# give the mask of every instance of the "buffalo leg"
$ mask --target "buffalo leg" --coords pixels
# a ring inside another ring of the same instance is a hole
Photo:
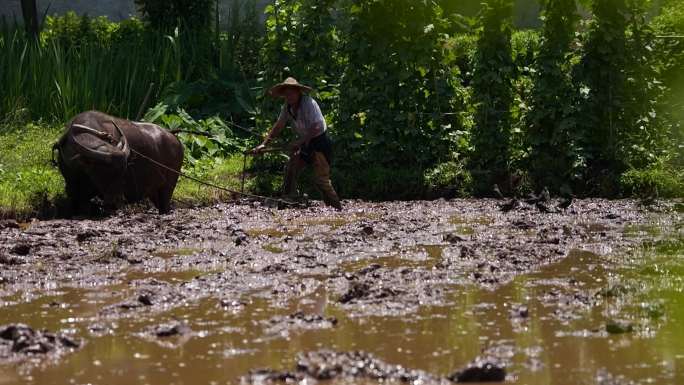
[[[156,198],[153,202],[158,210],[160,214],[168,214],[170,211],[170,203],[173,190],[168,188],[163,188],[159,190]]]
[[[156,205],[158,209],[160,214],[168,214],[171,210],[171,201],[179,176],[178,174],[167,174],[165,179],[166,183],[164,185],[159,191],[158,196],[159,203],[160,204]],[[180,168],[180,163],[177,167]]]
[[[67,183],[65,187],[66,193],[71,205],[72,215],[83,215],[87,216],[91,215],[91,199],[96,196],[96,192],[93,186],[84,183],[77,185],[73,183]]]
[[[91,215],[91,205],[90,200],[97,195],[97,189],[91,181],[87,174],[75,170],[67,169],[60,161],[60,171],[61,171],[65,181],[65,191],[71,206],[71,215],[84,215],[88,216]]]

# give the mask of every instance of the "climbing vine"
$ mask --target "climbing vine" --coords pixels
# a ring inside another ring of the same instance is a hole
[[[578,143],[581,147],[586,163],[583,178],[585,185],[583,189],[599,195],[615,195],[617,191],[617,178],[626,168],[619,155],[620,138],[624,133],[626,123],[624,113],[624,106],[627,81],[625,69],[627,62],[627,36],[626,38],[628,8],[625,0],[598,0],[593,3],[592,9],[594,16],[589,28],[581,61],[576,70],[576,78],[580,99],[578,114]]]

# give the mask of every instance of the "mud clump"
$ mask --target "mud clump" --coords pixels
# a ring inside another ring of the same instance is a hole
[[[275,383],[299,383],[305,380],[304,374],[294,372],[280,371],[269,369],[256,369],[258,370],[253,370],[245,377],[241,378],[240,383],[243,384],[252,384]]]
[[[357,271],[356,275],[365,275],[373,272],[380,269],[382,267],[381,265],[376,263],[373,263]]]
[[[24,324],[9,324],[11,325],[0,326],[0,357],[7,359],[26,357],[40,355],[59,355],[68,351],[72,351],[80,347],[81,343],[67,336],[60,334],[51,333],[47,331],[36,331]]]
[[[232,224],[228,226],[228,230],[233,238],[233,243],[237,246],[243,245],[249,242],[249,238],[248,234],[239,227],[234,224]]]
[[[101,235],[99,231],[90,229],[78,233],[76,236],[76,239],[78,243],[82,243],[87,241],[93,238],[97,237]]]
[[[24,264],[25,262],[23,259],[16,257],[9,256],[5,255],[0,252],[0,265],[2,265],[15,266]]]
[[[613,320],[607,322],[605,328],[607,333],[612,334],[621,334],[630,333],[634,332],[634,325],[626,321],[622,320]]]
[[[495,360],[488,358],[479,358],[465,368],[452,374],[447,378],[453,382],[460,383],[489,382],[501,382],[505,381],[506,373],[505,367],[500,363]]]
[[[371,286],[367,283],[363,282],[352,282],[347,292],[346,292],[340,297],[338,301],[343,304],[349,303],[354,300],[363,298],[369,296]]]
[[[364,352],[338,352],[327,350],[320,350],[299,354],[295,370],[291,371],[257,370],[242,378],[240,382],[249,384],[264,382],[282,382],[310,380],[322,381],[329,380],[343,380],[364,379],[378,381],[395,381],[404,383],[417,382],[428,384],[435,384],[444,383],[444,380],[422,371],[407,369],[399,365],[392,365],[376,358],[372,355]]]
[[[349,286],[348,290],[340,296],[338,301],[342,304],[348,304],[363,300],[372,302],[388,298],[396,297],[404,293],[403,291],[398,289],[381,285],[372,285],[371,283],[367,282],[352,281]]]
[[[165,348],[174,349],[178,348],[193,338],[197,334],[184,322],[175,320],[170,322],[157,325],[149,326],[139,333],[136,334],[143,339],[157,344]]]
[[[20,229],[20,227],[19,223],[15,220],[0,220],[0,230],[9,229]]]
[[[100,311],[100,315],[113,316],[122,316],[125,314],[146,309],[169,309],[178,306],[186,299],[186,295],[177,287],[167,282],[160,281],[152,278],[139,281],[134,281],[132,284],[139,287],[136,294],[128,299],[122,302],[107,306]]]
[[[302,330],[325,329],[329,329],[335,327],[339,321],[334,317],[326,317],[316,314],[306,314],[303,312],[299,311],[287,316],[276,316],[267,321],[264,321],[267,327],[267,332],[270,334],[284,334],[291,330]]]
[[[159,338],[165,338],[175,336],[179,336],[186,335],[192,332],[192,331],[186,324],[177,322],[169,324],[159,325],[153,328],[152,334]]]
[[[443,236],[443,240],[449,243],[454,244],[462,242],[464,242],[466,239],[459,235],[454,233],[448,233]]]
[[[15,245],[10,249],[10,253],[21,256],[25,256],[29,254],[31,252],[32,246],[31,244],[25,243],[20,243]]]
[[[369,236],[373,235],[375,232],[373,226],[367,225],[363,226],[362,225],[361,231],[362,235]]]

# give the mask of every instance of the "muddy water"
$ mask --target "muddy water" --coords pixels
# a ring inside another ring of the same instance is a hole
[[[572,383],[595,383],[602,370],[639,383],[684,384],[684,297],[682,293],[684,254],[671,259],[647,249],[639,261],[598,256],[592,253],[575,250],[562,262],[545,267],[539,272],[518,277],[511,283],[492,291],[478,289],[473,286],[453,287],[448,306],[426,307],[410,317],[386,317],[350,318],[330,300],[324,287],[284,308],[272,308],[266,300],[253,300],[230,309],[211,299],[149,318],[117,321],[107,325],[126,337],[107,335],[94,339],[81,350],[58,365],[33,370],[23,381],[41,384],[62,383],[117,383],[134,379],[137,383],[168,384],[223,383],[256,368],[289,368],[296,353],[325,347],[342,351],[361,350],[374,353],[386,361],[445,375],[468,362],[484,348],[499,348],[510,361],[510,379],[517,383],[528,384]],[[122,293],[79,289],[59,291],[28,304],[7,307],[1,317],[31,323],[36,327],[52,329],[67,328],[82,329],[95,316],[101,304],[115,301]],[[264,324],[274,316],[291,314],[296,311],[338,318],[338,323],[333,329],[268,331]],[[191,336],[158,340],[147,339],[139,335],[147,326],[170,320],[183,321],[194,331]],[[634,324],[633,333],[613,335],[606,332],[606,325],[618,318]],[[652,276],[654,266],[671,271],[665,280]],[[575,295],[585,294],[594,305],[574,304]],[[5,368],[4,383],[20,380]],[[156,274],[161,279],[177,280],[178,274]],[[610,297],[608,291],[614,287],[623,288]],[[659,312],[649,315],[649,305]],[[617,262],[617,268],[604,268]],[[56,306],[58,311],[45,311]],[[528,315],[520,317],[525,308]]]
[[[137,313],[114,315],[101,311],[138,293],[135,283],[151,280],[176,287],[210,285],[234,265],[232,260],[218,271],[216,261],[202,268],[178,269],[179,262],[203,251],[194,244],[157,248],[149,253],[161,263],[110,270],[106,274],[120,277],[115,284],[90,287],[64,286],[27,294],[17,293],[0,298],[0,325],[21,322],[38,329],[59,330],[85,340],[85,346],[56,362],[32,361],[0,365],[0,384],[24,383],[47,384],[116,384],[120,383],[161,384],[236,383],[252,369],[293,370],[298,353],[323,349],[370,352],[383,361],[445,377],[482,354],[494,355],[507,364],[508,382],[523,384],[582,384],[633,383],[684,384],[684,256],[680,218],[678,223],[650,221],[646,224],[611,225],[579,222],[589,235],[573,244],[564,258],[525,270],[508,281],[493,285],[462,279],[470,271],[452,265],[441,301],[420,302],[415,311],[377,314],[362,310],[378,303],[344,304],[340,300],[335,277],[351,274],[361,280],[363,270],[382,272],[369,280],[389,280],[385,272],[424,272],[429,279],[454,254],[453,245],[440,241],[446,229],[439,227],[411,242],[396,241],[388,246],[366,238],[349,249],[366,251],[345,257],[320,273],[282,273],[286,283],[307,286],[291,296],[277,292],[278,280],[245,290],[226,289],[216,295],[202,295]],[[252,241],[252,253],[265,252],[274,258],[286,258],[296,253],[291,262],[298,261],[318,236],[301,227],[320,227],[339,238],[350,222],[332,217],[262,225],[247,234],[261,242]],[[473,214],[472,219],[449,219],[445,225],[458,235],[463,227],[473,228],[472,235],[482,234],[496,222]],[[173,323],[187,326],[187,333],[160,338],[148,331],[156,326]],[[637,241],[635,248],[617,250],[613,242],[603,240],[611,232]],[[388,308],[412,303],[390,294]],[[299,322],[293,315],[321,316],[310,322]],[[524,229],[509,231],[514,235],[538,233]],[[299,236],[303,241],[296,246],[286,238]],[[494,235],[487,235],[472,241],[484,243]]]
[[[466,363],[484,348],[500,347],[510,364],[511,381],[527,384],[548,384],[563,379],[563,383],[595,383],[601,371],[643,383],[684,383],[684,298],[682,294],[684,255],[661,256],[654,250],[645,250],[638,260],[614,259],[576,250],[562,262],[545,267],[539,272],[518,277],[511,283],[492,291],[470,286],[452,288],[448,306],[426,307],[411,317],[381,317],[350,318],[330,300],[324,286],[311,295],[291,303],[285,308],[273,308],[264,300],[252,300],[230,309],[211,299],[149,318],[116,321],[108,325],[125,338],[106,335],[94,339],[79,352],[57,365],[34,370],[21,380],[41,384],[76,383],[119,383],[126,381],[155,384],[224,383],[258,367],[292,367],[292,357],[298,352],[326,347],[343,351],[362,350],[374,353],[386,361],[445,375]],[[108,295],[106,290],[60,290],[28,304],[5,307],[2,318],[32,322],[34,326],[54,329],[68,327],[80,330],[104,302],[112,301],[121,293]],[[296,311],[338,318],[337,327],[319,330],[264,330],[272,316],[290,314]],[[191,336],[158,340],[147,339],[141,333],[145,328],[161,321],[177,320],[187,323],[193,331]],[[612,336],[604,330],[615,317],[634,322],[636,332]],[[549,299],[549,292],[575,299],[575,294],[588,294],[593,306]],[[665,280],[653,276],[653,265],[669,271]],[[5,368],[2,384],[20,380]],[[663,314],[648,315],[647,306],[656,306]],[[627,288],[608,298],[607,289]],[[158,273],[159,278],[175,279],[179,275],[171,273],[167,277]],[[526,317],[519,317],[522,307],[528,311]],[[50,307],[58,307],[58,311],[44,311]]]

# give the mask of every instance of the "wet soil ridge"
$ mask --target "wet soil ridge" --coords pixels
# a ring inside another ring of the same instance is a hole
[[[248,375],[241,378],[241,383],[246,384],[273,383],[282,382],[286,383],[308,381],[348,380],[361,379],[377,381],[390,381],[415,384],[437,384],[483,382],[503,382],[506,377],[506,370],[500,359],[493,356],[479,357],[466,367],[445,378],[419,370],[408,369],[398,365],[389,364],[366,352],[339,352],[328,350],[321,350],[299,354],[295,369],[291,371],[279,371],[271,369],[254,370]]]
[[[297,360],[296,367],[291,371],[280,371],[269,369],[256,370],[241,378],[241,384],[277,383],[281,382],[285,383],[307,381],[345,380],[362,379],[378,381],[395,381],[405,383],[438,384],[448,383],[444,380],[422,371],[407,369],[399,365],[392,365],[378,359],[371,354],[363,352],[337,352],[329,350],[320,350],[306,353],[300,353]]]
[[[152,325],[147,327],[138,334],[138,336],[147,341],[155,343],[165,348],[174,349],[178,348],[187,342],[196,335],[186,322],[175,320],[157,325]]]
[[[55,359],[65,354],[72,352],[81,347],[82,342],[60,333],[52,333],[48,331],[36,331],[30,327],[24,324],[12,324],[8,325],[0,326],[0,358],[9,361],[18,361],[26,358],[40,356],[50,356]]]
[[[266,328],[266,332],[269,334],[287,335],[290,330],[302,330],[329,329],[335,327],[339,321],[334,317],[327,317],[317,314],[305,314],[302,310],[286,316],[277,316],[262,322]]]

